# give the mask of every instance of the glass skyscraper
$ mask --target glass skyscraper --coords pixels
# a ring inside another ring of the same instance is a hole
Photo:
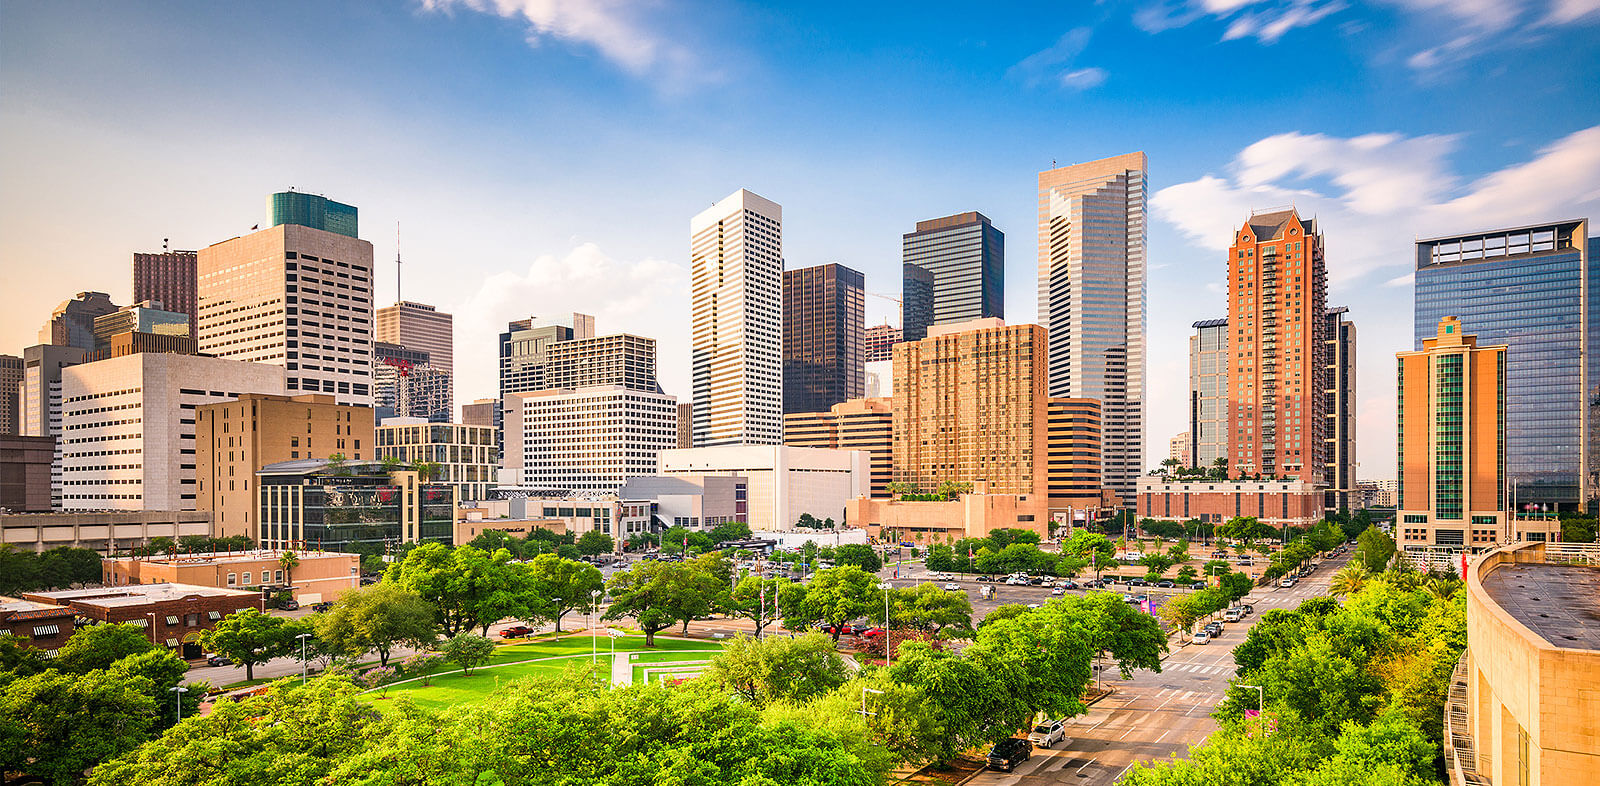
[[[358,238],[358,213],[356,207],[337,202],[318,195],[290,191],[271,194],[269,199],[272,217],[272,227],[287,224],[298,225]]]
[[[930,324],[945,324],[983,318],[1004,318],[1004,234],[979,212],[966,212],[949,216],[918,222],[914,232],[903,235],[903,263],[932,273]],[[906,301],[914,300],[909,292],[902,294]],[[916,340],[926,336],[924,327]],[[908,333],[905,340],[914,340]]]
[[[1586,218],[1417,241],[1416,247],[1415,334],[1417,348],[1435,335],[1441,318],[1459,316],[1463,332],[1475,334],[1482,345],[1506,344],[1506,496],[1517,508],[1578,509],[1591,505],[1596,495],[1597,460],[1600,456],[1600,369],[1589,357],[1600,343],[1600,241],[1588,237]]]

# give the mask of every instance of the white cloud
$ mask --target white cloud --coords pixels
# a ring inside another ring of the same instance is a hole
[[[1545,21],[1549,24],[1566,24],[1575,22],[1590,16],[1600,14],[1600,0],[1554,0]]]
[[[1407,64],[1418,71],[1437,71],[1484,52],[1523,42],[1538,28],[1578,23],[1600,12],[1600,0],[1384,0],[1407,12],[1432,19],[1431,28],[1437,28],[1440,16],[1459,27],[1457,33],[1446,43],[1417,52],[1407,59]]]
[[[1082,90],[1095,87],[1103,83],[1109,74],[1103,69],[1098,67],[1073,68],[1075,62],[1087,46],[1092,32],[1089,27],[1079,27],[1068,31],[1049,47],[1026,57],[1010,68],[1007,73],[1009,77],[1019,79],[1031,87],[1047,82],[1052,82],[1070,90]]]
[[[561,318],[575,312],[595,316],[597,335],[631,333],[656,339],[658,376],[665,392],[687,400],[689,380],[681,375],[689,355],[688,312],[688,271],[680,265],[651,257],[635,262],[613,259],[594,243],[583,242],[561,255],[547,254],[536,257],[523,272],[508,271],[490,275],[470,297],[448,308],[456,316],[456,346],[491,349],[457,354],[457,391],[494,391],[498,389],[497,352],[492,350],[509,321],[530,317]]]
[[[524,21],[528,24],[527,42],[536,47],[549,38],[587,45],[628,72],[637,76],[656,74],[679,80],[695,77],[696,63],[690,51],[658,34],[640,17],[641,4],[630,0],[420,0],[423,10],[449,13],[458,8]]]
[[[1232,240],[1233,232],[1252,210],[1291,204],[1320,220],[1329,238],[1329,275],[1335,283],[1350,281],[1379,269],[1410,264],[1406,250],[1415,237],[1600,212],[1600,126],[1581,130],[1545,148],[1532,160],[1490,173],[1463,186],[1447,160],[1460,141],[1454,136],[1407,137],[1397,134],[1372,134],[1347,138],[1297,132],[1272,136],[1249,145],[1236,156],[1226,177],[1212,174],[1160,190],[1151,201],[1156,214],[1202,248],[1224,250]]]
[[[1343,0],[1189,0],[1182,2],[1167,1],[1145,7],[1133,14],[1135,24],[1147,32],[1154,33],[1185,26],[1205,18],[1227,23],[1221,40],[1254,38],[1263,43],[1274,43],[1295,28],[1310,26],[1347,7]]]

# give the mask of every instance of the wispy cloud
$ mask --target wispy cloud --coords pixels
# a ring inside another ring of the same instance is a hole
[[[1254,38],[1263,43],[1275,43],[1292,30],[1313,25],[1330,15],[1344,9],[1347,5],[1341,0],[1166,0],[1140,9],[1134,15],[1134,23],[1143,30],[1153,33],[1185,26],[1203,19],[1226,23],[1221,40]]]
[[[1486,52],[1525,42],[1540,28],[1575,24],[1600,18],[1600,0],[1383,0],[1411,14],[1437,23],[1429,27],[1451,25],[1452,34],[1443,43],[1418,51],[1406,59],[1407,65],[1420,72],[1435,72]]]
[[[1017,63],[1008,70],[1008,76],[1021,81],[1032,88],[1043,84],[1052,84],[1071,90],[1086,90],[1103,84],[1109,75],[1105,69],[1091,66],[1074,68],[1079,57],[1085,50],[1092,34],[1092,29],[1088,27],[1079,27],[1068,31],[1049,47],[1030,55]]]
[[[689,49],[661,35],[644,17],[645,4],[628,0],[420,0],[423,10],[448,13],[463,9],[526,22],[526,38],[530,46],[538,47],[548,40],[557,40],[589,47],[630,74],[641,77],[652,76],[662,77],[674,85],[708,77]]]

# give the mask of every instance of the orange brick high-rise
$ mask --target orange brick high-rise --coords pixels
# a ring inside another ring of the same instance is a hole
[[[1314,219],[1302,219],[1293,208],[1254,214],[1237,233],[1229,252],[1229,360],[1228,391],[1229,468],[1234,476],[1276,476],[1323,483],[1326,419],[1323,398],[1325,386],[1326,274],[1323,243]]]

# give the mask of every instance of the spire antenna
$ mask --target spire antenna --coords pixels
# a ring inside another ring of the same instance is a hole
[[[400,241],[400,223],[397,219],[396,226],[396,301],[397,305],[402,302],[401,291],[401,264]]]

